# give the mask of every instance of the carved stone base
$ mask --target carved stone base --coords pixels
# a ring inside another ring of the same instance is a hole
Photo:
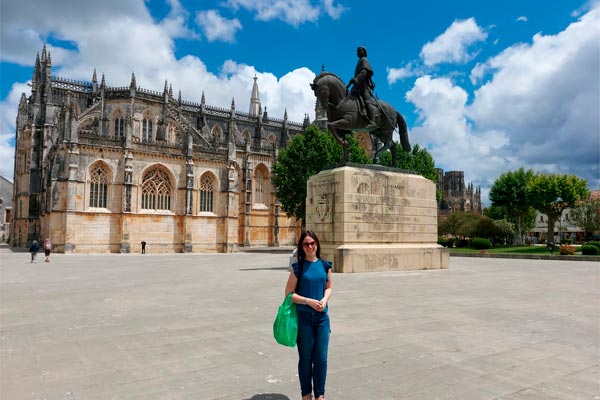
[[[449,268],[448,250],[437,244],[437,206],[434,183],[419,175],[405,171],[377,166],[345,164],[322,172],[310,178],[307,187],[306,228],[315,231],[320,238],[322,258],[332,260],[335,272],[358,272]]]

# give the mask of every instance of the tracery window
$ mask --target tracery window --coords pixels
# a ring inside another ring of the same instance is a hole
[[[92,169],[90,176],[90,189],[89,206],[96,208],[107,208],[108,173],[103,166],[98,164]]]
[[[167,173],[159,169],[153,169],[145,174],[142,185],[142,204],[140,208],[150,210],[170,210],[171,196],[171,183]]]
[[[152,140],[152,121],[149,117],[145,117],[142,122],[142,141],[145,142],[151,142]]]
[[[199,212],[214,212],[215,186],[215,180],[211,174],[207,173],[201,177],[200,184],[200,197]]]
[[[120,111],[115,114],[114,123],[114,134],[115,138],[122,138],[124,137],[125,125],[125,121]]]
[[[254,184],[254,205],[267,206],[269,193],[268,190],[268,184],[265,171],[260,167],[255,171]]]

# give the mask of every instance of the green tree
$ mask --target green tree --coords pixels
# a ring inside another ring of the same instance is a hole
[[[600,199],[589,200],[578,204],[571,211],[571,218],[576,225],[582,228],[585,233],[586,239],[588,241],[595,231],[600,231]]]
[[[462,238],[472,237],[480,217],[479,215],[465,212],[455,212],[442,219],[438,224],[438,235],[442,236],[447,235]]]
[[[493,221],[498,229],[497,238],[500,239],[500,243],[505,244],[511,242],[516,232],[515,225],[514,223],[510,222],[506,219],[502,219],[498,220]]]
[[[527,196],[527,185],[534,179],[534,172],[531,170],[525,170],[521,168],[516,171],[504,173],[495,181],[490,190],[489,197],[494,207],[501,207],[510,219],[515,223],[516,233],[514,236],[513,244],[517,245],[522,244],[523,218],[532,214],[532,207],[528,201]]]
[[[472,237],[486,238],[493,242],[493,239],[500,236],[500,232],[494,220],[486,216],[479,216],[476,222],[470,235]]]
[[[547,236],[548,240],[552,240],[554,233],[554,225],[557,220],[561,216],[564,209],[574,207],[579,201],[588,197],[589,193],[586,180],[581,179],[574,175],[542,174],[538,174],[527,184],[527,200],[536,210],[547,215],[548,219],[548,227]]]
[[[343,157],[343,149],[335,140],[331,133],[322,131],[315,125],[310,125],[305,131],[303,135],[296,135],[290,142],[287,147],[279,152],[278,159],[273,166],[272,182],[277,189],[277,197],[281,204],[283,210],[289,217],[293,216],[304,224],[306,204],[306,188],[308,179],[322,170],[324,166],[340,162]],[[349,139],[350,161],[357,163],[368,163],[369,160],[357,139],[353,137]]]
[[[438,174],[435,168],[435,163],[433,158],[426,148],[420,148],[418,144],[415,144],[412,148],[410,152],[404,152],[400,146],[397,146],[398,152],[398,168],[414,171],[431,180],[437,184]],[[385,151],[381,158],[382,165],[391,167],[392,163],[391,151]]]

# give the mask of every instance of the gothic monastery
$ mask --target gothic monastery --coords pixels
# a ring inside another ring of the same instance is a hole
[[[230,110],[206,105],[204,93],[199,104],[175,98],[167,81],[162,93],[139,88],[133,73],[129,87],[107,86],[104,75],[98,83],[95,70],[91,82],[82,82],[51,76],[51,54],[44,49],[36,58],[30,96],[22,95],[17,116],[12,234],[10,239],[13,246],[23,247],[35,240],[51,239],[57,252],[137,252],[145,240],[148,252],[234,252],[240,247],[293,245],[300,225],[281,211],[271,184],[271,170],[279,149],[286,146],[294,135],[301,134],[310,122],[307,114],[303,123],[288,121],[287,111],[282,119],[272,119],[262,110],[255,77],[248,113],[237,111],[233,100]]]

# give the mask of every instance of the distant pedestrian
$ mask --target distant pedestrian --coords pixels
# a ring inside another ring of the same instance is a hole
[[[141,253],[144,254],[145,254],[146,243],[147,242],[143,241],[141,243],[141,249],[142,249]]]
[[[46,262],[50,262],[50,255],[53,247],[52,243],[49,238],[46,238],[44,242],[45,261]]]
[[[37,241],[35,239],[30,247],[29,251],[31,254],[31,263],[37,263],[37,259],[36,258],[38,253],[40,249],[40,247]]]
[[[293,264],[285,289],[285,294],[293,293],[292,300],[296,305],[298,317],[298,325],[297,344],[299,356],[298,371],[301,389],[302,400],[312,400],[313,391],[315,400],[324,400],[327,369],[327,360],[330,331],[330,323],[328,313],[328,302],[332,292],[332,285],[331,262],[321,260],[319,239],[313,231],[302,231],[297,247],[297,254],[298,262]]]

